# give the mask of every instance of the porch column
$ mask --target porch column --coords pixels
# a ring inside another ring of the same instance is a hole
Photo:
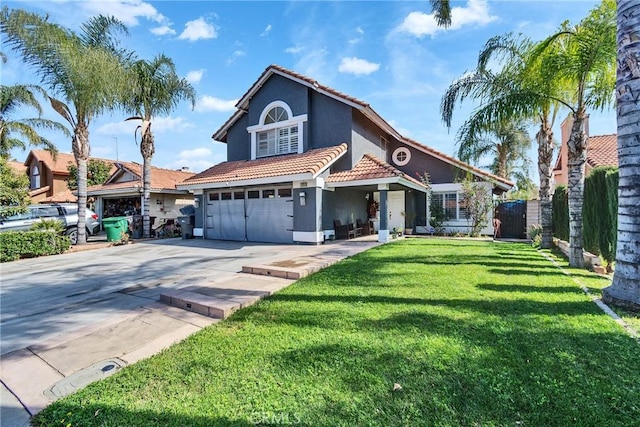
[[[389,187],[388,184],[379,184],[378,189],[380,193],[380,224],[378,234],[378,241],[385,243],[390,240],[390,234],[388,228],[388,220],[389,216],[388,207],[388,191]]]

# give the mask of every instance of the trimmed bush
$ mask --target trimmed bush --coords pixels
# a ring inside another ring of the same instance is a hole
[[[29,258],[57,254],[63,253],[71,247],[71,242],[68,236],[63,235],[50,231],[17,231],[0,233],[0,262],[5,262],[17,260],[23,258]]]
[[[555,188],[552,200],[552,223],[553,235],[559,239],[566,241],[569,241],[569,223],[568,200],[567,186],[562,185]]]

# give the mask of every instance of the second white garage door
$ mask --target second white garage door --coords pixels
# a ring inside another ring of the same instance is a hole
[[[210,191],[207,196],[207,205],[205,231],[206,238],[211,239],[263,242],[288,243],[293,242],[293,204],[292,191],[290,187],[283,188],[261,188],[231,191]]]

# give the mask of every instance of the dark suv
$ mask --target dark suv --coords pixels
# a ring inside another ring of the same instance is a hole
[[[62,204],[48,204],[32,205],[28,206],[27,212],[3,218],[0,218],[0,232],[9,231],[22,231],[29,230],[33,224],[44,219],[58,219],[63,223],[65,230],[65,234],[70,237],[72,244],[77,244],[78,234],[77,230],[78,216],[78,208],[77,204],[67,203]],[[96,213],[87,208],[85,215],[85,226],[88,234],[92,235],[98,232],[100,224]]]

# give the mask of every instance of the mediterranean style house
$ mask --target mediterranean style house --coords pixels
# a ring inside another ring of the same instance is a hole
[[[265,242],[295,242],[317,244],[336,236],[341,227],[367,225],[377,233],[379,241],[388,241],[394,230],[412,228],[427,232],[430,197],[440,203],[448,218],[446,229],[465,231],[468,227],[465,208],[461,201],[459,180],[469,174],[495,194],[509,191],[513,183],[462,162],[400,134],[365,102],[339,92],[312,79],[276,65],[270,65],[236,104],[237,111],[212,135],[214,140],[227,144],[227,160],[189,178],[178,184],[176,188],[193,192],[196,203],[194,236],[212,239]],[[430,190],[420,181],[426,172],[430,176]],[[484,231],[490,235],[493,230],[489,227]]]
[[[110,217],[140,215],[142,211],[143,173],[143,166],[135,162],[114,162],[115,169],[111,175],[104,184],[87,187],[87,196],[94,200],[95,210],[101,219]],[[187,170],[177,170],[165,169],[151,166],[150,216],[160,223],[170,219],[175,219],[181,215],[180,208],[193,204],[193,196],[186,191],[177,189],[176,184],[194,175],[194,173]]]
[[[585,169],[585,177],[594,168],[602,166],[618,166],[617,138],[616,134],[589,136],[589,122],[587,117],[584,125],[586,133],[588,137],[587,154]],[[552,173],[552,186],[554,188],[560,185],[567,185],[568,181],[568,148],[567,146],[573,122],[572,116],[570,114],[561,124],[561,146]]]

